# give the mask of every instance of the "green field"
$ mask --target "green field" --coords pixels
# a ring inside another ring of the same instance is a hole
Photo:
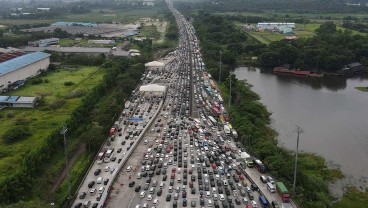
[[[15,25],[30,24],[47,23],[51,23],[59,21],[66,21],[89,22],[109,22],[113,21],[125,23],[131,23],[136,22],[139,18],[143,17],[147,17],[156,18],[162,17],[162,13],[158,10],[154,9],[138,9],[136,10],[101,10],[103,11],[97,10],[92,10],[91,12],[84,14],[68,14],[51,19],[24,20],[22,19],[0,19],[0,25]]]
[[[0,142],[0,180],[10,175],[21,167],[23,156],[30,151],[35,150],[43,143],[45,138],[56,128],[60,128],[70,116],[73,110],[77,108],[81,102],[81,98],[65,99],[65,104],[56,110],[50,110],[47,106],[54,101],[62,99],[73,91],[78,90],[84,90],[88,91],[98,84],[102,79],[105,72],[95,67],[85,67],[73,70],[58,70],[40,78],[44,80],[48,80],[48,83],[32,84],[30,80],[25,85],[7,95],[30,96],[37,96],[41,95],[45,96],[45,103],[44,107],[37,107],[33,109],[3,109],[0,113],[0,139],[5,132],[21,122],[26,122],[29,127],[31,134],[29,137],[10,144],[5,144],[1,138]],[[70,86],[65,86],[64,82],[73,82],[74,84]]]

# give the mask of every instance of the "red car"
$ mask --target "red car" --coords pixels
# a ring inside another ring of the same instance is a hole
[[[172,173],[176,173],[176,168],[172,168]]]

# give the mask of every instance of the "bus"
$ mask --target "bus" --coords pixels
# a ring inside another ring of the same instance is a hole
[[[208,118],[212,123],[215,127],[217,125],[217,121],[213,118],[215,117],[209,116],[208,117]]]

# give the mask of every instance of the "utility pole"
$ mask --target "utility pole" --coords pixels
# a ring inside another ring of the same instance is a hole
[[[296,127],[294,131],[295,132],[297,133],[297,144],[296,149],[295,162],[294,175],[293,188],[293,192],[295,195],[296,179],[297,168],[298,152],[299,140],[300,134],[304,133],[304,131],[300,126],[296,125]]]
[[[230,110],[231,105],[232,93],[231,95],[232,87],[231,89],[232,85],[231,87],[232,83],[232,73],[230,70],[230,88],[229,92],[230,90],[229,99],[229,112]]]
[[[70,190],[70,179],[69,172],[68,157],[67,144],[66,137],[66,133],[68,130],[68,129],[65,125],[62,130],[61,129],[60,134],[62,134],[64,138],[64,144],[65,154],[66,166],[66,170],[68,185],[68,199],[72,198],[71,197]]]
[[[221,81],[221,73],[222,67],[221,69],[222,63],[222,58],[221,60],[222,56],[222,51],[220,51],[220,67],[219,80],[219,85]]]

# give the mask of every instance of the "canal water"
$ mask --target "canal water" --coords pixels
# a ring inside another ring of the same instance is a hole
[[[304,129],[304,133],[300,137],[299,148],[303,151],[314,153],[324,157],[329,164],[336,168],[339,168],[347,177],[349,183],[363,189],[368,186],[368,93],[357,90],[354,87],[363,86],[368,86],[368,77],[350,78],[335,77],[331,78],[315,78],[297,77],[282,75],[276,75],[272,73],[260,71],[260,69],[244,67],[238,67],[234,73],[239,80],[246,80],[249,84],[253,85],[253,90],[260,95],[262,103],[267,106],[268,110],[272,113],[272,126],[279,133],[278,140],[280,145],[293,150],[296,148],[296,140],[297,136],[294,130],[296,125],[300,126]]]

